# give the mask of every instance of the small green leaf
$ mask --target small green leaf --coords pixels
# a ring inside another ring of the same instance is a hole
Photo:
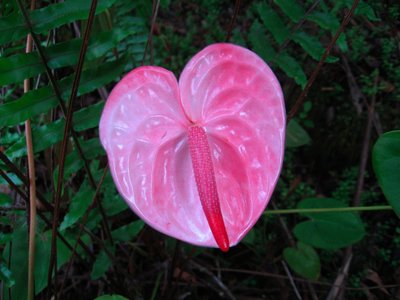
[[[321,59],[325,51],[325,49],[320,42],[315,36],[312,36],[300,31],[300,32],[295,33],[293,36],[293,40],[301,46],[305,51],[308,54],[314,59],[318,61]],[[326,61],[330,63],[337,62],[338,58],[332,56],[328,56],[326,60]]]
[[[60,230],[62,231],[71,226],[75,224],[85,213],[92,201],[95,191],[85,182],[80,185],[79,190],[72,199],[67,213],[64,218],[60,226]]]
[[[105,250],[101,250],[94,263],[91,274],[91,278],[92,280],[96,280],[101,277],[105,274],[112,264],[112,262]],[[113,249],[112,250],[108,250],[114,252]]]
[[[280,8],[292,21],[297,23],[298,22],[306,15],[306,13],[302,6],[298,4],[296,0],[274,0],[274,1]]]
[[[285,248],[283,255],[285,260],[294,271],[305,278],[312,280],[316,280],[319,278],[321,266],[320,265],[320,260],[317,252],[313,248],[302,242],[298,242],[296,248]]]
[[[328,31],[334,32],[339,28],[340,24],[340,23],[334,14],[326,12],[320,12],[316,11],[311,13],[311,14],[307,16],[307,20],[309,20],[315,23],[325,30],[330,30]]]
[[[93,300],[129,300],[129,299],[119,295],[104,295],[99,297],[98,297]]]
[[[352,212],[324,212],[322,213],[303,213],[301,214],[308,217],[312,220],[300,223],[295,226],[294,231],[296,238],[305,243],[313,246],[317,248],[328,249],[337,249],[351,245],[359,241],[364,237],[365,233],[364,225],[359,216]],[[334,199],[324,198],[310,198],[302,200],[297,207],[301,209],[320,208],[334,208],[347,207],[342,203]]]
[[[0,261],[0,279],[3,283],[4,282],[6,288],[10,288],[15,285],[15,280],[13,277],[12,272],[11,272],[3,261]]]
[[[297,61],[297,60],[285,52],[281,52],[274,60],[273,62],[277,64],[288,76],[294,79],[296,83],[300,85],[303,89],[307,83],[307,79],[305,74],[301,66]]]
[[[271,32],[272,35],[279,45],[283,44],[284,41],[288,38],[290,33],[289,31],[280,17],[265,1],[255,6],[267,30]]]
[[[86,19],[92,2],[88,0],[68,0],[63,2],[46,6],[46,7],[29,12],[31,23],[33,24],[35,33],[45,33],[52,29],[56,28],[62,25],[78,20]],[[0,45],[24,38],[29,32],[21,13],[14,13],[0,19]],[[100,0],[96,9],[96,14],[97,14],[112,6],[116,0]]]
[[[390,205],[391,205],[398,216],[400,217],[400,129],[395,131],[392,131],[382,134],[374,145],[372,153],[372,161],[374,170],[381,188]]]
[[[112,235],[113,239],[126,242],[132,240],[141,231],[144,226],[144,222],[142,220],[138,220],[126,225],[121,227],[113,231],[112,230]]]
[[[286,147],[290,148],[299,147],[310,143],[311,139],[307,132],[301,127],[295,119],[291,119],[286,129]]]

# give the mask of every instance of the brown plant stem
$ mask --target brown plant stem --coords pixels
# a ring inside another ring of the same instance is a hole
[[[59,173],[58,174],[56,192],[54,198],[54,207],[52,231],[51,248],[50,261],[48,273],[48,284],[50,287],[53,269],[56,274],[57,267],[56,266],[57,257],[56,259],[57,252],[56,233],[57,230],[59,214],[63,179],[67,146],[69,134],[72,124],[73,106],[77,93],[84,61],[85,54],[87,49],[90,32],[93,22],[97,5],[97,0],[92,0],[87,23],[79,56],[78,62],[67,109],[66,119],[60,153]],[[54,284],[55,294],[55,299],[57,299],[57,279]]]
[[[36,223],[36,192],[35,171],[35,167],[33,146],[31,124],[30,119],[25,121],[25,135],[26,139],[27,153],[29,181],[29,237],[28,272],[28,277],[27,300],[33,300],[35,295],[34,286],[35,255],[35,245]],[[28,34],[26,44],[26,53],[30,53],[32,50],[32,38],[30,34]],[[24,79],[24,93],[27,93],[30,89],[30,79]],[[31,1],[30,9],[33,10],[35,9],[35,0]]]

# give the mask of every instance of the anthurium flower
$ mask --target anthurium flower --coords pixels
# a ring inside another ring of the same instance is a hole
[[[107,153],[112,176],[120,193],[134,212],[149,225],[157,230],[175,238],[200,246],[219,247],[224,251],[237,244],[253,226],[264,210],[270,198],[278,178],[283,160],[285,125],[285,110],[281,88],[274,74],[264,61],[251,51],[232,44],[221,43],[210,45],[194,56],[185,67],[178,82],[172,72],[160,67],[144,66],[132,70],[113,89],[105,106],[100,123],[100,139]]]

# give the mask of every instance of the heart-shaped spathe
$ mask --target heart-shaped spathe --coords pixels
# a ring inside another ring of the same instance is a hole
[[[236,45],[221,43],[210,45],[194,56],[186,66],[178,82],[171,72],[160,67],[148,66],[136,68],[126,75],[113,89],[105,106],[100,123],[100,139],[107,153],[112,176],[120,193],[134,212],[153,228],[183,241],[201,246],[220,247],[223,251],[238,243],[253,226],[264,210],[271,196],[279,175],[283,159],[285,127],[285,109],[281,88],[274,74],[261,58],[251,51]]]

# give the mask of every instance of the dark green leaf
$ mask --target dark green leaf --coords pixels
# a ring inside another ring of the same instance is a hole
[[[303,89],[307,83],[307,79],[305,74],[301,66],[297,61],[297,60],[285,52],[281,52],[274,60],[274,64],[275,63],[290,77],[294,79],[296,83],[300,85]]]
[[[257,21],[254,21],[250,29],[249,38],[249,40],[252,46],[254,51],[262,58],[266,61],[272,61],[276,54],[273,48],[268,42],[266,35],[261,24],[256,20]]]
[[[328,249],[336,249],[348,246],[361,240],[365,234],[364,225],[358,215],[352,212],[326,212],[322,213],[303,213],[301,214],[308,217],[312,220],[300,223],[294,228],[294,235],[301,241],[317,248]],[[302,209],[319,208],[335,208],[346,207],[343,203],[334,199],[324,198],[308,198],[310,199],[305,199],[299,203],[298,208]]]
[[[308,54],[314,59],[318,61],[320,60],[325,51],[325,49],[317,38],[313,36],[309,35],[304,32],[298,32],[293,35],[293,40],[301,46],[306,52]],[[326,60],[326,61],[331,63],[339,61],[337,57],[328,56]]]
[[[9,195],[2,193],[0,193],[0,206],[2,207],[6,207],[12,205],[13,201]]]
[[[60,226],[60,230],[62,231],[71,226],[75,224],[85,213],[92,201],[94,196],[95,192],[85,181],[80,187],[78,192],[73,196],[68,210]]]
[[[12,253],[11,257],[10,268],[15,280],[15,284],[11,289],[12,299],[27,299],[27,293],[26,286],[28,270],[28,242],[27,229],[25,225],[21,226],[16,226],[14,229],[12,241]],[[36,236],[35,270],[34,274],[35,278],[35,293],[37,294],[45,288],[47,284],[47,272],[49,267],[51,231],[48,231],[44,233],[38,233]],[[57,238],[57,268],[59,268],[69,259],[70,253],[69,249]],[[9,258],[10,248],[9,244],[5,249],[3,256],[5,258]],[[8,293],[5,293],[5,299],[8,299]]]
[[[301,127],[295,119],[291,119],[286,129],[286,147],[291,148],[295,147],[299,147],[310,143],[311,139],[307,132]]]
[[[79,153],[75,150],[68,154],[66,158],[65,164],[64,177],[69,179],[73,174],[77,172],[84,167],[84,162],[80,158]],[[99,155],[104,153],[104,151],[100,144],[99,138],[95,138],[85,141],[81,141],[80,145],[81,145],[85,158],[89,160],[93,159]],[[54,179],[56,182],[58,175],[58,165],[54,172]]]
[[[317,252],[311,247],[299,241],[296,248],[285,248],[283,255],[285,260],[294,271],[305,278],[312,280],[317,280],[320,274],[320,269],[321,269],[319,256]]]
[[[382,134],[373,147],[372,157],[373,167],[378,180],[379,184],[382,189],[385,196],[397,215],[400,216],[400,129]]]
[[[52,123],[35,128],[32,131],[34,148],[34,152],[37,153],[44,150],[61,141],[63,137],[63,130],[65,122],[64,119],[60,119]],[[104,102],[100,102],[80,110],[74,113],[73,121],[75,130],[81,131],[98,126],[97,125],[100,117]],[[7,149],[6,154],[10,159],[14,159],[26,155],[26,147],[25,138],[21,137],[17,142]]]
[[[296,0],[274,0],[274,1],[281,9],[292,21],[297,23],[298,22],[306,15],[306,13],[302,6],[298,4]]]
[[[11,242],[12,237],[12,233],[6,233],[0,232],[0,245],[3,245],[9,242],[10,240]]]
[[[4,85],[21,82],[26,78],[30,78],[46,71],[37,52],[30,53],[19,54],[0,59],[0,85]],[[82,42],[82,39],[75,39],[70,41],[60,43],[43,49],[50,68],[54,69],[62,67],[76,65]],[[107,32],[103,32],[91,38],[86,55],[86,62],[101,57],[114,47],[115,47],[126,37],[134,33],[132,30],[117,29]]]
[[[87,0],[68,0],[63,2],[47,6],[41,9],[35,10],[29,13],[32,25],[33,24],[35,33],[45,33],[50,30],[71,22],[87,18],[90,7],[91,1]],[[28,31],[24,19],[20,13],[14,13],[6,17],[0,18],[0,45],[7,43],[26,37]],[[96,13],[97,14],[112,6],[116,0],[100,0],[97,6]]]
[[[307,20],[309,20],[317,24],[322,28],[329,31],[334,32],[339,28],[340,24],[340,23],[337,19],[334,14],[326,12],[312,12],[311,14],[307,16]]]
[[[126,241],[124,242],[130,241],[141,231],[144,226],[144,222],[142,220],[138,220],[126,225],[121,227],[113,231],[112,232],[112,236],[115,240],[122,241]]]
[[[6,264],[1,260],[0,263],[0,281],[4,282],[6,288],[10,288],[15,285],[15,280],[11,272],[8,268]]]
[[[101,277],[105,274],[112,264],[111,260],[105,251],[106,250],[102,250],[97,257],[93,266],[91,274],[91,278],[92,280],[96,280]]]
[[[56,97],[53,92],[51,87],[47,86],[27,93],[17,100],[1,105],[0,106],[0,127],[14,125],[18,124],[35,115],[46,112],[58,104]],[[87,70],[83,72],[78,91],[78,96],[88,93],[112,81],[124,71],[126,64],[126,58],[115,61],[102,64],[96,68]],[[68,99],[70,93],[73,80],[73,74],[60,82],[60,86],[62,90],[62,96],[64,100]]]
[[[282,44],[289,36],[290,32],[289,31],[280,17],[266,2],[262,2],[256,6],[258,12],[267,30],[271,32],[272,35],[278,44]]]

